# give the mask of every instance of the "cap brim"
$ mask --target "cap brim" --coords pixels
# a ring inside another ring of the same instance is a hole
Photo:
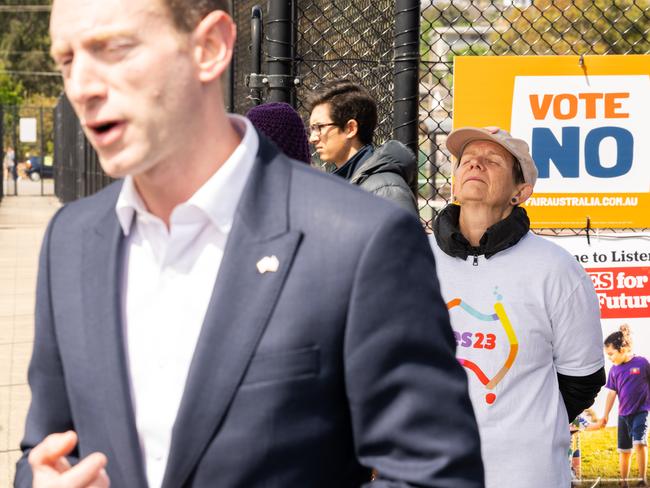
[[[508,147],[504,146],[503,142],[486,130],[484,129],[472,127],[466,127],[454,130],[449,135],[446,142],[446,147],[454,157],[459,158],[465,146],[471,142],[483,140],[493,142],[504,148],[510,153],[511,151]]]

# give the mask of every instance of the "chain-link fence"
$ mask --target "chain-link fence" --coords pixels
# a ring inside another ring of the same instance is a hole
[[[309,115],[304,107],[308,93],[327,80],[343,77],[356,80],[368,88],[378,100],[379,122],[376,137],[379,142],[392,136],[393,74],[393,50],[394,0],[345,0],[341,1],[303,1],[289,2],[287,12],[293,25],[289,34],[292,56],[288,63],[293,77],[300,81],[296,89],[286,96],[294,104],[306,121]],[[233,67],[232,107],[235,112],[244,113],[255,104],[250,91],[246,86],[246,78],[251,72],[251,13],[253,6],[260,5],[263,17],[262,72],[268,73],[269,60],[278,60],[271,52],[276,37],[269,35],[269,28],[280,19],[269,18],[269,3],[257,1],[236,2],[233,15],[238,27],[238,40]],[[263,92],[261,101],[268,101],[268,93]]]
[[[449,201],[451,184],[449,155],[444,148],[444,142],[451,128],[452,104],[453,57],[459,55],[545,55],[650,54],[650,0],[494,0],[486,1],[430,0],[421,2],[421,20],[420,127],[420,178],[426,183],[421,186],[420,204],[423,221],[429,225],[435,211]]]
[[[297,90],[297,109],[308,118],[304,103],[309,93],[325,81],[337,78],[346,78],[356,80],[370,90],[378,102],[378,126],[375,137],[377,141],[384,141],[392,136],[394,83],[393,70],[394,0],[347,0],[343,1],[298,1],[295,73],[301,78],[301,84]]]

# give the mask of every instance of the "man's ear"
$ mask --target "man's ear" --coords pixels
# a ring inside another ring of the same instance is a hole
[[[227,68],[232,58],[236,34],[236,26],[230,16],[225,11],[217,10],[210,13],[202,19],[193,32],[193,55],[199,71],[199,79],[203,82],[210,82],[220,77]]]
[[[533,193],[533,186],[528,183],[525,183],[518,185],[518,189],[517,193],[512,197],[516,199],[516,204],[519,205],[523,204]]]
[[[346,123],[345,128],[346,138],[349,139],[354,139],[358,134],[358,123],[355,119],[351,119]]]

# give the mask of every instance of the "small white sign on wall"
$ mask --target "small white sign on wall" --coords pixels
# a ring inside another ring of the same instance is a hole
[[[37,142],[37,118],[20,118],[19,129],[19,137],[21,142],[29,143],[33,143]]]

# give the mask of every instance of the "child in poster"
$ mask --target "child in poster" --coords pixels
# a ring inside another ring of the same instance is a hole
[[[646,358],[635,355],[632,351],[632,344],[629,325],[623,324],[620,330],[609,335],[604,341],[605,352],[614,365],[610,370],[605,387],[609,390],[607,396],[604,414],[600,422],[603,427],[607,424],[608,418],[617,395],[619,400],[618,435],[619,466],[621,479],[625,482],[629,475],[632,450],[636,451],[640,479],[639,486],[647,486],[647,478],[646,474],[647,458],[648,409],[650,411],[650,365]]]

